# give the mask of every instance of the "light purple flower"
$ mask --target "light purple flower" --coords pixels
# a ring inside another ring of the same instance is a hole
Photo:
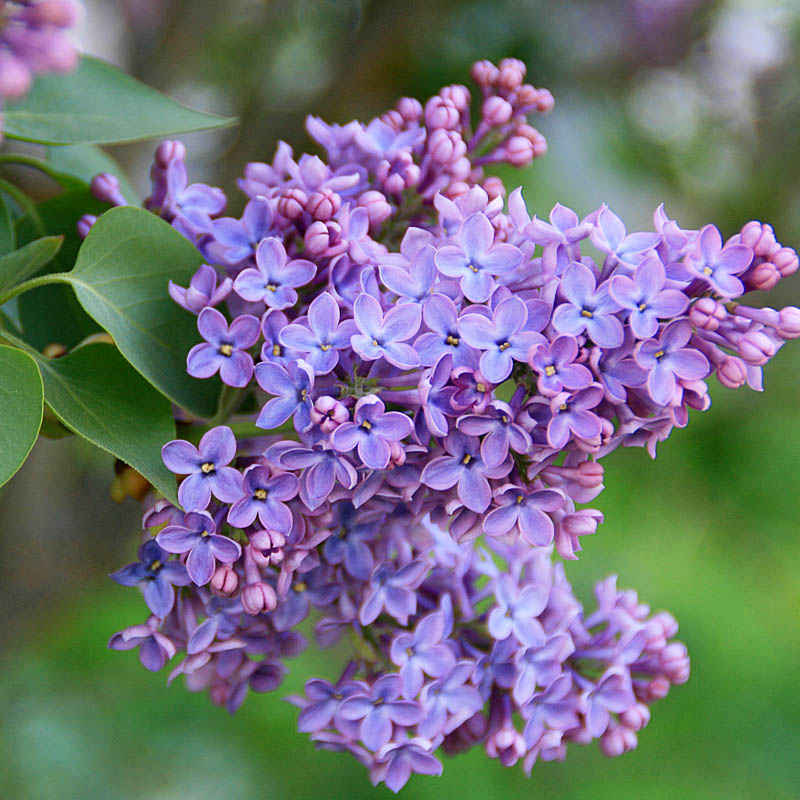
[[[520,649],[516,651],[515,661],[518,671],[513,690],[513,696],[516,703],[521,706],[527,703],[533,698],[537,686],[546,688],[561,675],[564,661],[574,652],[575,647],[571,637],[568,633],[559,633],[552,637],[542,647],[531,647],[524,650]]]
[[[439,735],[450,733],[483,708],[483,701],[476,687],[468,684],[475,671],[475,661],[461,660],[445,676],[428,684],[424,687],[420,696],[420,702],[425,712],[425,718],[420,722],[417,730],[421,736],[431,739]]]
[[[265,392],[276,396],[263,406],[256,422],[256,426],[269,430],[277,428],[293,416],[295,429],[299,432],[307,430],[312,424],[310,413],[313,403],[311,396],[314,384],[314,372],[311,366],[301,359],[289,363],[285,369],[277,363],[261,362],[255,366],[255,374],[258,384]]]
[[[579,722],[578,714],[579,708],[577,698],[572,691],[572,677],[568,674],[563,674],[557,678],[542,692],[536,693],[528,704],[523,707],[522,716],[527,720],[523,733],[527,745],[530,749],[536,746],[547,728],[554,730],[567,730],[578,726]]]
[[[311,365],[317,375],[326,374],[332,371],[339,361],[339,350],[349,348],[352,335],[356,334],[358,329],[354,320],[347,320],[340,323],[340,310],[336,301],[330,293],[324,292],[315,298],[308,308],[308,326],[297,324],[286,325],[279,333],[280,343],[286,347],[303,354],[304,360]]]
[[[348,573],[359,580],[368,581],[374,566],[374,558],[367,542],[374,538],[379,522],[375,521],[366,523],[357,523],[357,510],[350,501],[340,501],[334,508],[334,518],[331,523],[332,534],[325,541],[323,553],[327,561],[332,564],[343,564]]]
[[[726,244],[723,248],[721,234],[715,225],[707,225],[701,230],[693,247],[685,257],[684,262],[690,274],[710,284],[714,290],[724,297],[737,297],[744,293],[744,286],[737,276],[746,270],[753,261],[753,252],[751,248],[741,243]]]
[[[660,234],[643,232],[627,234],[626,228],[622,220],[607,207],[603,207],[597,215],[596,220],[591,232],[591,240],[598,249],[619,260],[628,264],[637,264],[641,259],[641,254],[656,247],[661,239]]]
[[[457,429],[470,436],[483,436],[480,453],[484,463],[489,467],[500,466],[508,456],[509,447],[519,454],[527,454],[532,444],[530,436],[523,428],[514,422],[515,412],[507,403],[497,400],[489,404],[484,415],[470,415],[458,418]]]
[[[559,509],[565,504],[565,495],[558,489],[537,489],[529,490],[510,484],[501,488],[498,494],[499,507],[492,510],[484,519],[483,529],[486,534],[494,537],[501,536],[511,531],[515,526],[526,541],[535,546],[546,546],[552,541],[554,534],[554,525],[549,513]]]
[[[546,639],[544,631],[537,618],[546,607],[550,589],[546,586],[534,583],[518,586],[511,575],[503,572],[495,582],[494,588],[497,603],[488,616],[488,631],[495,640],[502,640],[513,634],[520,643],[529,647],[541,647]]]
[[[547,440],[551,447],[558,450],[563,449],[569,440],[571,433],[581,439],[590,440],[600,435],[602,427],[599,417],[590,410],[598,405],[603,397],[603,390],[599,385],[595,384],[572,394],[563,391],[551,399],[550,404],[552,416],[547,428]]]
[[[273,212],[271,201],[265,196],[256,196],[246,204],[241,220],[229,217],[217,219],[212,222],[212,233],[217,242],[225,247],[224,260],[231,264],[236,264],[253,255],[259,243],[270,235],[273,221]]]
[[[399,442],[411,433],[413,426],[409,417],[401,412],[385,412],[385,405],[376,395],[368,395],[359,399],[354,410],[354,422],[345,422],[338,426],[331,435],[331,443],[334,449],[344,452],[349,452],[357,446],[359,457],[364,465],[372,469],[383,469],[387,467],[391,456],[391,443]]]
[[[420,479],[424,484],[436,490],[442,491],[457,485],[458,496],[464,506],[478,513],[484,513],[491,503],[491,489],[487,478],[501,478],[510,470],[510,465],[504,464],[490,468],[481,460],[479,439],[454,430],[444,439],[444,446],[448,455],[436,457],[426,464]]]
[[[664,289],[666,278],[665,268],[659,259],[654,256],[645,258],[636,268],[633,279],[620,274],[612,277],[610,283],[610,294],[619,305],[630,311],[629,322],[637,338],[644,339],[654,336],[658,329],[658,318],[672,318],[681,315],[688,305],[689,299],[683,292],[673,289]]]
[[[229,328],[225,317],[216,309],[208,307],[200,312],[197,323],[199,331],[206,341],[192,347],[187,356],[187,371],[189,375],[199,378],[207,378],[212,376],[218,371],[223,382],[229,386],[241,388],[249,383],[253,375],[253,359],[246,350],[257,341],[260,332],[259,319],[250,315],[242,315],[235,318]]]
[[[515,269],[521,264],[523,256],[521,251],[513,245],[505,243],[494,244],[494,229],[490,221],[483,213],[478,212],[469,216],[461,225],[458,245],[446,245],[437,251],[435,259],[436,265],[440,272],[448,277],[459,278],[462,292],[471,302],[482,303],[490,297],[495,284],[492,276],[505,274]]]
[[[202,264],[192,277],[188,288],[183,288],[170,280],[168,286],[169,293],[173,300],[185,309],[197,314],[204,308],[208,306],[216,306],[226,298],[230,292],[233,284],[231,278],[225,277],[217,287],[219,276],[215,269],[207,264]]]
[[[398,793],[406,784],[412,773],[431,775],[442,775],[442,765],[432,753],[432,746],[430,742],[420,737],[415,737],[399,743],[391,742],[379,751],[378,757],[384,782],[391,791]]]
[[[247,468],[243,475],[243,487],[245,495],[235,502],[228,513],[228,521],[233,527],[242,528],[252,525],[257,515],[262,526],[269,530],[288,535],[292,527],[292,512],[284,502],[296,496],[298,489],[298,479],[290,473],[271,474],[267,467],[255,464]]]
[[[177,561],[168,561],[169,554],[150,538],[141,545],[138,551],[139,561],[128,565],[109,575],[112,579],[121,585],[128,586],[138,585],[142,587],[145,602],[152,613],[162,619],[167,616],[174,606],[175,592],[173,586],[186,586],[191,582],[184,565]]]
[[[423,718],[423,712],[418,703],[400,699],[402,686],[401,678],[396,674],[387,674],[377,679],[367,695],[349,697],[342,705],[339,712],[344,719],[353,720],[361,720],[360,735],[362,742],[373,751],[377,751],[392,739],[393,723],[407,728],[418,723]]]
[[[420,335],[413,344],[419,354],[421,363],[426,366],[433,365],[443,354],[452,353],[453,365],[457,367],[464,366],[477,369],[480,354],[478,350],[468,345],[463,339],[459,329],[460,322],[456,305],[448,296],[436,293],[430,296],[423,306],[423,318],[430,331]]]
[[[633,707],[637,703],[628,676],[612,668],[598,681],[597,685],[582,694],[583,701],[586,705],[586,723],[589,733],[594,737],[599,737],[607,728],[611,719],[609,712],[622,713]]]
[[[592,348],[589,359],[595,373],[598,377],[606,392],[606,397],[614,404],[624,403],[627,398],[626,387],[637,388],[647,383],[648,372],[638,365],[632,356],[634,337],[629,327],[626,331],[625,341],[622,347],[609,350],[604,350],[598,347]]]
[[[421,302],[430,295],[438,274],[434,260],[436,251],[432,245],[423,245],[412,254],[408,269],[392,263],[383,263],[378,267],[382,283],[391,291],[399,296],[398,302]]]
[[[696,349],[685,347],[692,335],[691,325],[688,320],[676,320],[664,328],[658,340],[652,339],[641,342],[637,347],[634,354],[637,363],[643,368],[649,371],[647,386],[652,399],[660,405],[667,405],[675,393],[678,378],[690,381],[706,377],[711,369],[705,356]]]
[[[167,194],[163,209],[165,214],[184,218],[192,227],[202,231],[208,231],[211,227],[211,217],[224,209],[226,202],[225,194],[218,188],[199,183],[188,185],[187,171],[183,159],[176,158],[171,160],[167,168],[166,176]]]
[[[222,502],[231,503],[241,497],[241,475],[236,469],[227,466],[236,456],[236,439],[228,426],[218,426],[205,433],[201,439],[197,448],[189,442],[182,440],[173,440],[162,447],[162,459],[169,470],[177,474],[187,476],[180,485],[178,491],[179,502],[186,510],[203,510],[209,505],[212,493]]]
[[[417,602],[415,590],[428,570],[428,564],[420,561],[413,561],[398,569],[388,562],[382,562],[376,566],[370,578],[369,589],[359,611],[359,619],[362,625],[370,625],[384,609],[404,626],[409,616],[416,612]]]
[[[415,304],[406,304],[395,306],[384,315],[378,300],[367,294],[360,294],[356,299],[354,305],[354,319],[361,333],[353,335],[351,341],[353,349],[365,360],[370,361],[383,358],[400,369],[410,369],[420,364],[420,358],[414,348],[404,342],[415,334],[419,328],[421,320],[421,308]]]
[[[577,336],[585,331],[595,344],[606,348],[619,347],[623,341],[623,327],[619,319],[613,314],[621,309],[610,295],[607,283],[597,289],[595,275],[590,268],[579,262],[571,262],[564,272],[559,290],[567,301],[556,308],[553,315],[553,325],[559,332]]]
[[[491,321],[481,314],[465,314],[461,320],[461,331],[466,343],[482,351],[479,366],[482,373],[495,384],[499,384],[511,374],[514,360],[522,362],[527,361],[528,351],[532,346],[547,341],[538,333],[524,329],[528,320],[528,309],[524,301],[517,297],[512,296],[499,303],[493,312]]]
[[[445,635],[445,619],[442,611],[435,611],[423,617],[417,624],[413,633],[399,633],[393,638],[390,650],[392,662],[400,667],[399,673],[403,683],[403,695],[410,699],[417,696],[424,683],[424,674],[439,678],[447,674],[456,663],[452,652],[443,642]]]
[[[280,332],[289,324],[286,314],[279,310],[272,309],[265,311],[261,321],[261,333],[264,340],[261,350],[261,360],[275,363],[286,367],[291,361],[295,361],[301,358],[301,353],[285,346],[280,341]]]
[[[539,245],[569,245],[586,238],[592,227],[590,223],[586,222],[581,223],[576,213],[571,209],[558,203],[553,208],[549,214],[550,223],[545,222],[535,216],[524,228],[524,233]]]
[[[159,620],[152,616],[146,623],[129,627],[120,632],[113,635],[109,641],[108,648],[116,650],[127,650],[139,647],[139,658],[143,666],[150,671],[158,671],[176,654],[176,648],[169,638],[157,630]]]
[[[422,404],[423,417],[429,433],[442,438],[448,434],[450,426],[446,416],[454,416],[458,413],[453,408],[452,399],[456,391],[455,387],[449,385],[453,366],[453,357],[449,352],[439,357],[432,368],[424,373],[420,380],[419,389],[420,400]],[[418,417],[417,421],[418,437],[420,421]]]
[[[330,726],[344,701],[350,697],[363,691],[359,684],[352,681],[346,681],[341,685],[333,685],[324,679],[311,679],[304,684],[305,694],[308,701],[303,708],[298,717],[298,731],[310,733],[321,730]]]
[[[226,537],[216,533],[216,525],[211,515],[204,511],[191,511],[185,515],[184,524],[167,526],[156,537],[157,543],[167,552],[181,554],[189,552],[186,562],[186,569],[192,581],[199,586],[204,586],[211,580],[218,560],[224,563],[234,563],[241,555],[241,548],[238,543]]]
[[[245,300],[253,302],[262,301],[270,308],[284,309],[294,305],[298,298],[296,288],[308,284],[314,277],[317,270],[316,265],[306,259],[296,259],[287,262],[287,255],[282,240],[273,237],[262,240],[256,251],[256,261],[257,269],[249,268],[239,273],[234,282],[234,290]]]
[[[529,365],[539,375],[537,383],[539,390],[546,395],[556,394],[566,388],[574,391],[587,387],[592,381],[592,373],[583,365],[575,362],[579,352],[578,342],[574,336],[561,335],[551,343],[536,345],[529,352]]]

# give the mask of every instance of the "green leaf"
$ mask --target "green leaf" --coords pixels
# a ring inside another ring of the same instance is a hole
[[[208,418],[215,413],[220,384],[218,379],[200,380],[186,374],[186,357],[189,350],[199,339],[195,318],[172,301],[168,294],[168,280],[186,286],[203,259],[198,250],[162,219],[144,210],[132,207],[119,207],[107,211],[94,225],[79,252],[75,268],[62,278],[72,285],[79,301],[87,313],[112,335],[121,352],[145,378],[173,401],[195,415]]]
[[[160,454],[162,445],[177,437],[170,403],[128,364],[113,345],[102,343],[91,343],[78,348],[62,358],[50,359],[36,355],[43,377],[47,403],[58,418],[68,427],[94,444],[124,461],[139,472],[172,502],[177,503],[175,476],[164,467]]]
[[[19,101],[6,103],[4,113],[4,132],[9,137],[47,144],[110,143],[142,140],[185,132],[224,127],[235,124],[236,120],[208,114],[188,108],[134,79],[110,64],[84,55],[74,73],[39,77],[26,97]]]
[[[63,241],[62,236],[49,236],[36,240],[13,252],[0,258],[0,293],[20,283],[33,275],[53,258],[60,248]]]
[[[78,145],[55,146],[48,148],[47,157],[48,164],[58,173],[75,178],[88,185],[94,176],[100,173],[112,173],[119,181],[122,194],[129,203],[138,204],[139,198],[120,165],[98,146],[89,144],[76,144]]]
[[[15,249],[15,238],[14,229],[9,209],[1,195],[0,198],[0,256],[4,255],[11,252]]]
[[[0,345],[0,486],[6,483],[17,471],[27,458],[37,438],[43,415],[43,388],[41,375],[34,359],[26,353],[16,348]]]

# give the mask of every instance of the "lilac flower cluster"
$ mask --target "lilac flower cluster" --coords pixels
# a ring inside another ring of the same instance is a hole
[[[483,97],[474,130],[468,89],[448,86],[424,105],[407,97],[373,122],[331,125],[310,117],[307,129],[327,152],[327,162],[280,144],[273,162],[248,164],[239,185],[249,198],[241,218],[222,217],[227,198],[218,188],[188,183],[182,144],[161,143],[151,173],[154,188],[146,204],[194,242],[206,259],[187,288],[170,284],[171,298],[196,316],[201,341],[188,353],[187,371],[201,380],[218,373],[240,404],[224,426],[179,419],[187,437],[164,445],[163,463],[180,477],[179,507],[157,498],[144,515],[145,541],[137,562],[112,575],[118,582],[143,588],[150,620],[111,637],[111,648],[138,648],[145,667],[158,670],[180,649],[187,655],[170,673],[235,712],[249,691],[273,691],[306,641],[298,629],[315,608],[315,638],[322,647],[349,635],[355,653],[336,681],[309,680],[300,707],[299,727],[324,748],[349,751],[396,792],[413,772],[439,774],[438,748],[449,754],[478,744],[505,765],[563,758],[568,743],[599,739],[604,753],[615,756],[634,747],[651,703],[688,678],[689,661],[670,614],[655,614],[609,578],[596,587],[598,610],[585,615],[553,553],[574,560],[583,536],[595,533],[604,515],[587,505],[604,489],[601,458],[622,445],[649,449],[710,404],[706,380],[714,373],[725,386],[761,388],[761,368],[788,338],[800,337],[800,309],[754,308],[739,301],[745,291],[767,289],[799,268],[795,251],[779,245],[770,226],[751,221],[726,242],[714,225],[685,231],[659,207],[652,232],[630,232],[606,205],[584,218],[558,204],[546,221],[529,214],[519,188],[509,195],[482,167],[503,161],[520,166],[545,151],[545,143],[526,116],[552,107],[551,95],[524,82],[525,66],[511,58],[496,65],[480,61],[472,70]],[[93,183],[97,196],[119,203],[113,180],[102,175]]]
[[[72,0],[0,0],[0,99],[18,99],[27,93],[35,76],[43,73],[71,71],[77,65],[78,53],[65,32],[76,24],[80,7]]]

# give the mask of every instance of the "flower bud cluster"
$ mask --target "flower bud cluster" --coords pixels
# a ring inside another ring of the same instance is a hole
[[[218,188],[188,183],[182,144],[162,142],[151,170],[153,189],[147,204],[195,243],[206,259],[187,287],[169,285],[171,298],[196,316],[200,340],[187,355],[187,372],[201,380],[217,374],[243,401],[229,425],[184,424],[188,437],[164,445],[163,463],[180,478],[177,507],[160,498],[147,509],[138,561],[113,574],[118,583],[141,586],[151,618],[111,639],[114,649],[138,647],[143,665],[157,671],[180,649],[187,655],[170,673],[235,712],[249,691],[274,690],[306,640],[298,630],[314,609],[316,642],[326,647],[348,633],[355,650],[336,683],[312,679],[299,699],[300,727],[322,747],[352,752],[374,778],[398,790],[413,772],[439,773],[438,748],[451,753],[477,744],[506,765],[563,758],[567,743],[597,739],[608,756],[631,750],[655,700],[688,678],[689,662],[672,616],[655,614],[609,579],[597,587],[598,610],[585,616],[553,554],[572,560],[604,516],[586,505],[603,491],[603,457],[619,446],[646,446],[654,457],[657,443],[710,404],[706,380],[714,373],[724,385],[761,388],[761,369],[786,339],[800,335],[800,310],[753,308],[739,300],[746,291],[769,287],[798,268],[795,252],[778,244],[770,227],[752,221],[726,242],[714,225],[685,231],[659,207],[652,231],[631,233],[606,205],[583,218],[558,204],[547,221],[530,215],[518,188],[507,198],[497,179],[483,176],[482,163],[513,159],[514,138],[527,138],[525,114],[551,108],[551,95],[524,83],[525,66],[512,59],[472,68],[484,99],[474,132],[466,87],[448,86],[425,104],[406,98],[370,124],[331,125],[310,117],[308,131],[328,152],[327,162],[280,144],[273,162],[249,164],[239,185],[249,198],[241,218],[221,217],[227,198]],[[105,179],[96,186],[110,198],[115,188]]]

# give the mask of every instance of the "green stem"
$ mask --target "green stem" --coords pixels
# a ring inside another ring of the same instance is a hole
[[[0,293],[0,307],[9,300],[29,290],[53,283],[70,283],[68,273],[51,273],[45,275],[33,278],[23,282],[8,290],[4,293]]]
[[[45,236],[45,227],[33,201],[20,189],[5,179],[0,179],[0,189],[10,196],[31,219],[40,236]]]
[[[223,383],[223,388],[219,399],[217,411],[215,415],[208,421],[209,426],[214,427],[223,423],[240,407],[246,397],[246,393],[241,389],[233,388]]]
[[[15,153],[10,154],[0,154],[0,165],[10,164],[24,166],[36,169],[54,180],[61,185],[64,175],[55,170],[44,161],[36,158]]]

